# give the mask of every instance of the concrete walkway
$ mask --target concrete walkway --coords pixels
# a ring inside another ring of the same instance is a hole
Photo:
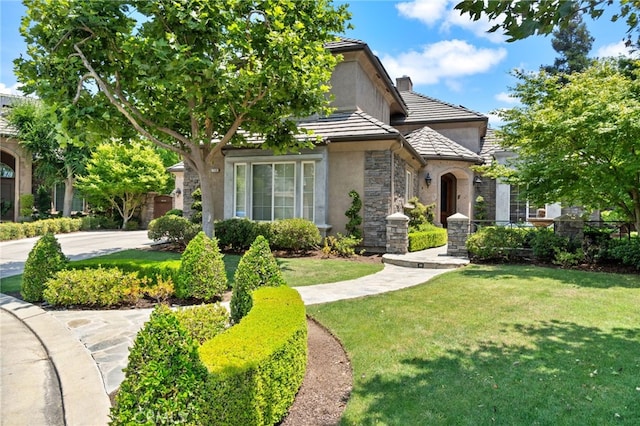
[[[17,389],[20,394],[28,395],[32,400],[26,407],[37,407],[42,416],[50,416],[51,420],[42,424],[99,425],[108,423],[109,400],[107,394],[118,388],[124,377],[122,370],[127,364],[129,349],[137,333],[148,319],[152,309],[134,310],[72,311],[47,311],[5,295],[0,295],[0,308],[3,312],[2,344],[4,348],[7,341],[31,337],[21,351],[33,351],[34,374],[42,380],[38,387],[47,389],[48,394],[44,396],[18,385],[28,379],[20,377],[12,382],[5,382],[5,376],[25,370],[21,364],[8,357],[6,367],[4,349],[2,355],[2,392],[3,410],[5,399]],[[306,305],[323,303],[378,294],[421,284],[438,275],[468,262],[464,259],[446,257],[441,248],[400,256],[384,255],[385,268],[378,273],[349,281],[296,288]],[[5,334],[5,318],[12,315],[14,319],[7,323],[6,328],[17,329],[20,336]],[[54,401],[61,399],[62,413],[53,409]],[[28,329],[13,327],[15,323],[22,321]],[[426,269],[425,265],[438,265],[438,269]],[[14,424],[4,422],[6,411],[2,410],[2,424]],[[64,418],[64,422],[56,423],[60,418]],[[15,424],[27,424],[18,420]],[[90,420],[85,416],[91,412]],[[60,390],[56,397],[56,388]]]

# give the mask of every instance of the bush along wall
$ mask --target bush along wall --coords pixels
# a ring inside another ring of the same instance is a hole
[[[59,218],[55,219],[45,219],[31,222],[19,223],[10,222],[0,223],[0,241],[4,241],[41,236],[50,233],[54,234],[74,232],[84,230],[83,223],[83,219],[79,218]]]
[[[409,232],[408,236],[409,242],[409,252],[424,250],[430,248],[443,246],[443,245],[447,244],[447,229],[441,228],[431,225],[422,225],[418,230]]]

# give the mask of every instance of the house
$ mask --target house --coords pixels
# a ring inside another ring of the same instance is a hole
[[[0,220],[5,221],[17,221],[19,216],[20,194],[32,194],[32,171],[33,167],[31,154],[19,145],[16,138],[17,130],[10,125],[6,118],[6,113],[12,104],[24,98],[8,95],[0,95],[0,211],[1,215]]]
[[[384,251],[386,244],[386,216],[399,211],[410,198],[417,196],[423,204],[435,204],[435,222],[444,226],[449,216],[459,212],[473,219],[475,197],[484,191],[485,197],[493,197],[491,218],[496,218],[498,209],[505,207],[495,203],[496,182],[484,181],[472,171],[471,167],[489,161],[498,148],[486,116],[461,106],[449,104],[413,91],[411,77],[404,76],[393,82],[382,64],[365,42],[352,39],[341,39],[326,46],[334,53],[342,55],[343,59],[335,68],[331,78],[334,112],[327,117],[317,116],[300,120],[298,127],[312,131],[322,139],[312,149],[289,155],[276,155],[263,149],[226,146],[214,161],[212,170],[216,175],[216,187],[223,189],[215,194],[215,220],[237,217],[268,221],[291,217],[302,217],[313,221],[324,235],[345,234],[347,219],[344,213],[351,205],[350,190],[356,190],[362,198],[363,244],[369,251]],[[196,173],[185,163],[183,192],[185,216],[190,214],[191,194],[199,185]]]

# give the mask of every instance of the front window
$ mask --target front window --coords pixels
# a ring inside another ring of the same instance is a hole
[[[246,175],[247,165],[242,163],[235,165],[234,172],[234,181],[236,182],[234,196],[234,215],[237,217],[247,217],[246,204]]]
[[[315,162],[303,162],[302,165],[303,184],[302,197],[302,217],[311,221],[314,221],[315,191]]]
[[[405,202],[408,202],[412,197],[413,199],[413,177],[411,172],[406,170],[405,196]]]
[[[295,217],[295,194],[296,182],[295,163],[274,163],[272,164],[254,164],[252,167],[252,219],[268,221]],[[241,185],[236,181],[236,188]]]

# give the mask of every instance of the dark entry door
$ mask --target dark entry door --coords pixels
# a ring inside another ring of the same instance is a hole
[[[153,213],[154,219],[162,216],[172,209],[172,201],[173,201],[172,197],[164,195],[154,197],[154,211]]]
[[[445,228],[447,225],[446,218],[456,213],[457,209],[457,181],[454,175],[449,173],[442,176],[441,179],[440,216],[440,220]]]

